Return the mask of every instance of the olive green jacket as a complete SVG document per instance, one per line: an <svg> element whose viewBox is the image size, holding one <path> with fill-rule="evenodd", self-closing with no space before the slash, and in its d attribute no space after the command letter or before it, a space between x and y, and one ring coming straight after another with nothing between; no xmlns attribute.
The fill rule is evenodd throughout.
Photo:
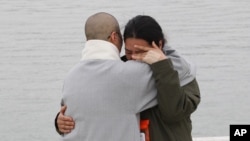
<svg viewBox="0 0 250 141"><path fill-rule="evenodd" d="M168 59L151 65L156 83L156 86L158 91L157 95L158 105L145 111L141 112L141 119L149 119L149 129L150 141L192 141L192 137L191 133L192 129L192 125L190 117L192 113L196 110L198 105L200 101L200 93L197 82L195 79L182 87L180 87L180 83L178 77L178 72L174 70L171 60ZM169 67L161 64L163 63L167 63ZM163 77L167 79L159 79Z"/></svg>

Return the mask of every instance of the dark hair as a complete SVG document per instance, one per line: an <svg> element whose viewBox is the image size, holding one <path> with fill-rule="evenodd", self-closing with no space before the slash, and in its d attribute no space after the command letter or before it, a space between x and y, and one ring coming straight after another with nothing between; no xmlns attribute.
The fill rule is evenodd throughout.
<svg viewBox="0 0 250 141"><path fill-rule="evenodd" d="M134 38L141 39L145 40L151 45L154 40L159 47L159 41L162 40L163 47L166 41L163 34L162 29L155 19L149 16L143 15L139 15L129 20L125 27L124 34L124 41L128 38Z"/></svg>

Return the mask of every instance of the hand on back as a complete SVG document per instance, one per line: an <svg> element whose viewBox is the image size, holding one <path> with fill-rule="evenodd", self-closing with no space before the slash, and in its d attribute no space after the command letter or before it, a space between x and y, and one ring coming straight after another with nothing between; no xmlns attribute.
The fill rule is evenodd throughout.
<svg viewBox="0 0 250 141"><path fill-rule="evenodd" d="M58 128L60 132L65 134L66 133L70 133L72 129L73 130L74 128L74 124L75 124L72 118L73 117L67 116L64 115L64 114L66 110L67 107L66 106L62 106L60 112L58 116L57 121Z"/></svg>

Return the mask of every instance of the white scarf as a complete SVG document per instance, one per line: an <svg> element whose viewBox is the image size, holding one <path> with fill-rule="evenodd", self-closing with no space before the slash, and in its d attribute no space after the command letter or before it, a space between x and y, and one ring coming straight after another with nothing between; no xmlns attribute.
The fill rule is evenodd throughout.
<svg viewBox="0 0 250 141"><path fill-rule="evenodd" d="M120 60L120 56L119 51L116 46L109 42L102 40L88 40L85 45L84 49L82 51L82 56L81 60L96 59L114 60Z"/></svg>

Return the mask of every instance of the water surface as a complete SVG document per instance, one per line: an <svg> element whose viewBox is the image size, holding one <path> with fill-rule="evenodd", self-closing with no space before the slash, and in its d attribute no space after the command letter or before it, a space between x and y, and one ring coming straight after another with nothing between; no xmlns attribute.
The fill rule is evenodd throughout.
<svg viewBox="0 0 250 141"><path fill-rule="evenodd" d="M229 0L212 1L206 0L201 1L193 0L185 1L163 0L154 1L152 0L145 1L141 0L136 1L126 0L128 1L94 0L77 1L59 0L46 0L40 1L32 0L12 0L6 1L0 0L0 76L0 132L1 140L9 141L13 140L33 140L38 141L57 140L58 136L54 129L53 120L60 106L61 91L64 77L71 67L79 61L82 49L85 43L84 30L84 22L89 15L101 11L112 13L120 21L122 31L127 21L132 17L139 14L144 14L152 16L161 24L167 37L169 45L176 49L187 58L192 61L197 65L197 79L199 83L202 97L202 101L197 110L192 116L193 122L193 136L227 136L229 131L229 124L250 124L250 97L249 93L250 89L250 39L250 2L246 0L237 1Z"/></svg>

